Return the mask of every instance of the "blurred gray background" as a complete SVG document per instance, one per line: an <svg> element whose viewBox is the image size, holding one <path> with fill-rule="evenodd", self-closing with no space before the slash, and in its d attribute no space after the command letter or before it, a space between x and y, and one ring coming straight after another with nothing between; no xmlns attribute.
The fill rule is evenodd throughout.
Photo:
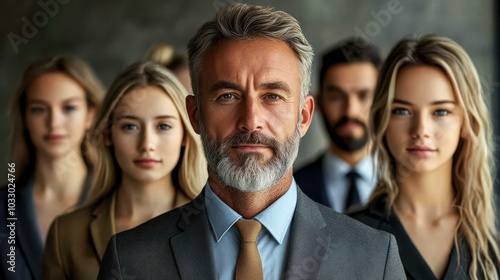
<svg viewBox="0 0 500 280"><path fill-rule="evenodd" d="M105 86L109 86L114 76L129 64L142 58L150 46L157 43L170 43L181 49L202 23L211 18L219 8L231 1L227 0L162 0L126 1L42 0L38 1L16 0L1 0L0 5L0 28L1 32L0 59L0 104L1 108L0 127L0 166L4 166L8 160L10 125L7 109L10 98L18 86L23 72L29 63L38 58L58 53L71 53L86 59L93 67ZM289 13L298 19L307 38L314 48L317 59L327 49L337 42L349 36L360 35L380 47L385 57L392 45L404 36L415 36L432 33L450 37L463 46L472 58L479 72L484 88L489 95L498 91L500 80L497 75L496 48L497 4L492 0L477 1L459 0L390 0L386 1L360 0L301 0L291 1L277 0L249 1L237 0L241 2L271 6ZM302 142L296 167L300 167L327 147L320 118L316 116L312 126ZM497 126L499 100L495 95L491 100L494 121ZM37 30L25 37L22 32L28 22L35 25ZM318 64L315 60L312 93L317 89ZM13 34L24 37L27 41L16 44L12 42ZM52 6L49 14L43 6Z"/></svg>

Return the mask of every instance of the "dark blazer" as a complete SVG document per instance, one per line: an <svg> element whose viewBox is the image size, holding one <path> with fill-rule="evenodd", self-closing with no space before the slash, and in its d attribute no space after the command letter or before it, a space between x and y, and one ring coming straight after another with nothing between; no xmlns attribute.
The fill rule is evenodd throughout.
<svg viewBox="0 0 500 280"><path fill-rule="evenodd" d="M394 237L384 232L374 230L346 216L313 202L298 190L297 206L292 220L285 279L404 279L405 275L397 253L397 247ZM205 205L204 193L184 206L157 217L131 230L114 235L109 243L101 265L98 279L217 279L210 240L213 236L210 227Z"/></svg>
<svg viewBox="0 0 500 280"><path fill-rule="evenodd" d="M6 220L10 217L8 211L8 191L7 186L0 189L0 219L3 221L0 227L0 259L2 271L0 275L0 279L25 280L40 279L44 242L40 234L35 204L34 203L32 178L27 179L17 178L15 193L15 221ZM77 207L82 204L90 189L91 172L87 176ZM15 246L15 273L8 270L10 266L7 262L11 257L6 255L11 251L10 246ZM15 222L15 244L9 244L10 229L2 224L11 222Z"/></svg>
<svg viewBox="0 0 500 280"><path fill-rule="evenodd" d="M385 195L373 201L363 209L349 214L352 217L374 228L386 231L395 236L398 244L399 252L408 279L436 279L433 273L410 239L398 217L393 212L391 208L388 212ZM444 275L443 279L470 279L467 271L471 261L471 256L469 248L463 238L460 238L458 248L455 247L450 254L449 262ZM458 262L458 250L460 253L460 266ZM478 279L483 279L480 272Z"/></svg>
<svg viewBox="0 0 500 280"><path fill-rule="evenodd" d="M24 280L39 279L41 271L41 262L43 247L43 241L40 235L32 191L32 183L15 184L15 217L18 220L6 220L11 217L8 212L8 191L7 186L0 188L0 218L2 222L0 228L0 263L2 270L0 279ZM10 266L7 262L12 258L6 255L11 252L11 246L15 246L15 273L8 270ZM12 233L6 225L12 222L16 225ZM15 234L15 238L9 240L10 234Z"/></svg>
<svg viewBox="0 0 500 280"><path fill-rule="evenodd" d="M323 162L325 154L324 154L311 163L305 166L298 170L294 174L294 178L297 184L306 195L314 201L321 204L331 208L333 207L328 200L324 179L323 166Z"/></svg>

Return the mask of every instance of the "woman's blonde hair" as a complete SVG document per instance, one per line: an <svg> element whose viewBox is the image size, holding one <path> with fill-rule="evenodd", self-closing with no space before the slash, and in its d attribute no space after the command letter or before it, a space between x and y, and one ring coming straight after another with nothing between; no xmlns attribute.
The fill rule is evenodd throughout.
<svg viewBox="0 0 500 280"><path fill-rule="evenodd" d="M43 74L55 72L62 73L75 81L84 89L88 107L98 111L105 92L100 81L96 76L87 62L73 55L56 55L51 57L40 59L31 63L25 71L21 82L12 100L11 110L9 115L12 117L12 125L13 129L11 137L12 145L12 159L16 164L16 170L18 178L28 179L28 175L33 173L35 167L36 155L36 150L26 126L26 110L27 90L34 81ZM95 165L96 158L92 146L87 143L88 132L86 133L85 138L81 145L82 155L88 167L92 169ZM90 174L94 172L90 170Z"/></svg>
<svg viewBox="0 0 500 280"><path fill-rule="evenodd" d="M403 39L393 48L381 69L371 110L370 131L374 144L373 154L378 157L378 167L380 178L377 188L372 196L372 199L382 195L388 195L388 207L392 207L399 191L396 181L395 159L389 151L385 136L391 114L391 105L393 101L397 74L402 68L412 65L427 65L439 68L449 77L455 92L458 103L463 112L462 137L453 158L452 182L456 194L455 202L459 215L458 223L456 228L458 233L465 237L473 258L468 272L472 279L477 279L478 272L482 271L487 279L498 279L498 273L494 267L498 266L499 252L496 236L493 183L492 179L493 149L492 127L489 113L478 75L472 61L463 48L450 39L434 35L428 35L418 39ZM459 244L457 235L455 235L455 245Z"/></svg>
<svg viewBox="0 0 500 280"><path fill-rule="evenodd" d="M146 61L153 61L158 63L162 65L176 74L180 71L184 70L188 70L188 61L187 54L177 51L172 45L168 44L157 44L152 46L148 51L144 59Z"/></svg>
<svg viewBox="0 0 500 280"><path fill-rule="evenodd" d="M170 97L178 111L184 128L184 141L185 145L181 151L179 161L173 172L172 177L174 185L185 193L191 199L198 195L207 180L207 172L206 161L201 146L200 139L191 126L185 106L185 99L188 93L177 78L171 72L155 62L139 62L131 65L114 80L105 98L102 109L98 114L95 125L92 130L90 141L96 146L100 157L96 167L92 190L88 202L94 202L106 196L114 190L120 183L122 172L115 159L113 148L107 145L106 139L111 139L112 114L125 109L130 105L117 106L121 98L126 94L135 89L148 86L156 86L164 90L166 94ZM140 97L135 102L141 102Z"/></svg>

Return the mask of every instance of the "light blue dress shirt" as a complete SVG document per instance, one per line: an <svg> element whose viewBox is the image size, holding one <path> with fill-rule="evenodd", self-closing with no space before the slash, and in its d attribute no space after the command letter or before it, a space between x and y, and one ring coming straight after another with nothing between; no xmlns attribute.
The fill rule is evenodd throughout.
<svg viewBox="0 0 500 280"><path fill-rule="evenodd" d="M349 182L345 175L351 170L351 167L341 159L335 155L329 152L328 151L323 159L323 170L325 186L328 199L334 210L342 213L345 209L345 202L348 194ZM356 183L358 192L362 205L366 204L376 185L377 179L375 167L373 159L371 156L367 156L354 167L354 169L360 176Z"/></svg>
<svg viewBox="0 0 500 280"><path fill-rule="evenodd" d="M297 187L294 180L287 192L262 212L255 217L263 226L261 231L257 240L257 246L263 265L264 279L281 279L285 269L287 252L290 233L290 226L297 203ZM235 268L239 252L239 234L237 229L233 226L235 222L243 217L237 213L222 201L211 189L208 183L205 189L205 199L207 212L213 235L211 239L212 244L217 275L219 280L234 279Z"/></svg>

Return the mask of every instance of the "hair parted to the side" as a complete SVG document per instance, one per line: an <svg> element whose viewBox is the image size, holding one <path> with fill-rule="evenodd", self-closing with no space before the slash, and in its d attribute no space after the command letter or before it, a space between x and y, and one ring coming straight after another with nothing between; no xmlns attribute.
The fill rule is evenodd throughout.
<svg viewBox="0 0 500 280"><path fill-rule="evenodd" d="M302 104L308 94L311 81L311 71L313 59L313 49L304 36L297 20L290 15L282 11L275 11L271 8L259 6L254 6L241 3L230 3L217 12L214 19L205 23L196 33L187 45L193 92L197 99L200 94L200 73L203 66L203 59L206 52L215 44L224 39L237 40L245 40L262 37L286 42L295 53L301 64L301 94L300 99Z"/></svg>
<svg viewBox="0 0 500 280"><path fill-rule="evenodd" d="M96 173L92 185L92 192L87 203L98 201L113 191L119 185L122 175L121 170L117 163L112 146L107 146L106 139L111 139L112 114L127 109L117 105L123 96L135 89L148 86L156 86L162 89L172 100L180 116L184 130L184 138L185 146L182 150L177 166L174 168L172 176L174 185L184 192L188 198L193 199L202 190L207 178L207 164L202 149L200 138L193 130L185 107L185 99L188 93L174 74L158 63L149 61L132 64L114 80L105 98L102 109L97 116L95 125L92 129L90 140L96 147L100 157L96 167ZM140 96L134 102L141 102Z"/></svg>
<svg viewBox="0 0 500 280"><path fill-rule="evenodd" d="M104 89L99 79L97 78L89 64L77 56L63 54L49 57L37 60L31 63L25 71L21 82L12 100L10 108L10 115L12 119L11 150L11 160L16 163L16 176L24 180L34 171L36 158L36 150L26 126L26 118L27 90L34 81L43 74L57 72L63 74L77 82L85 91L87 106L98 111L105 93ZM96 160L94 148L85 140L89 137L87 132L81 146L81 151L88 168L94 169ZM93 174L93 169L88 172Z"/></svg>
<svg viewBox="0 0 500 280"><path fill-rule="evenodd" d="M456 95L457 101L463 112L464 116L462 127L463 134L453 158L452 182L456 193L455 204L459 214L455 244L458 242L458 235L464 236L472 253L472 262L468 270L471 279L478 279L478 271L482 271L486 279L499 279L495 266L498 267L499 253L495 223L495 215L493 181L494 169L492 127L488 109L477 72L470 58L463 48L449 38L432 35L428 35L418 39L404 39L397 43L388 56L381 69L371 110L370 131L374 144L373 154L378 157L378 166L380 179L372 198L387 194L391 208L399 192L396 180L395 159L390 153L385 139L385 135L391 114L391 106L395 93L395 85L398 72L404 67L415 65L427 65L439 68L449 77Z"/></svg>

